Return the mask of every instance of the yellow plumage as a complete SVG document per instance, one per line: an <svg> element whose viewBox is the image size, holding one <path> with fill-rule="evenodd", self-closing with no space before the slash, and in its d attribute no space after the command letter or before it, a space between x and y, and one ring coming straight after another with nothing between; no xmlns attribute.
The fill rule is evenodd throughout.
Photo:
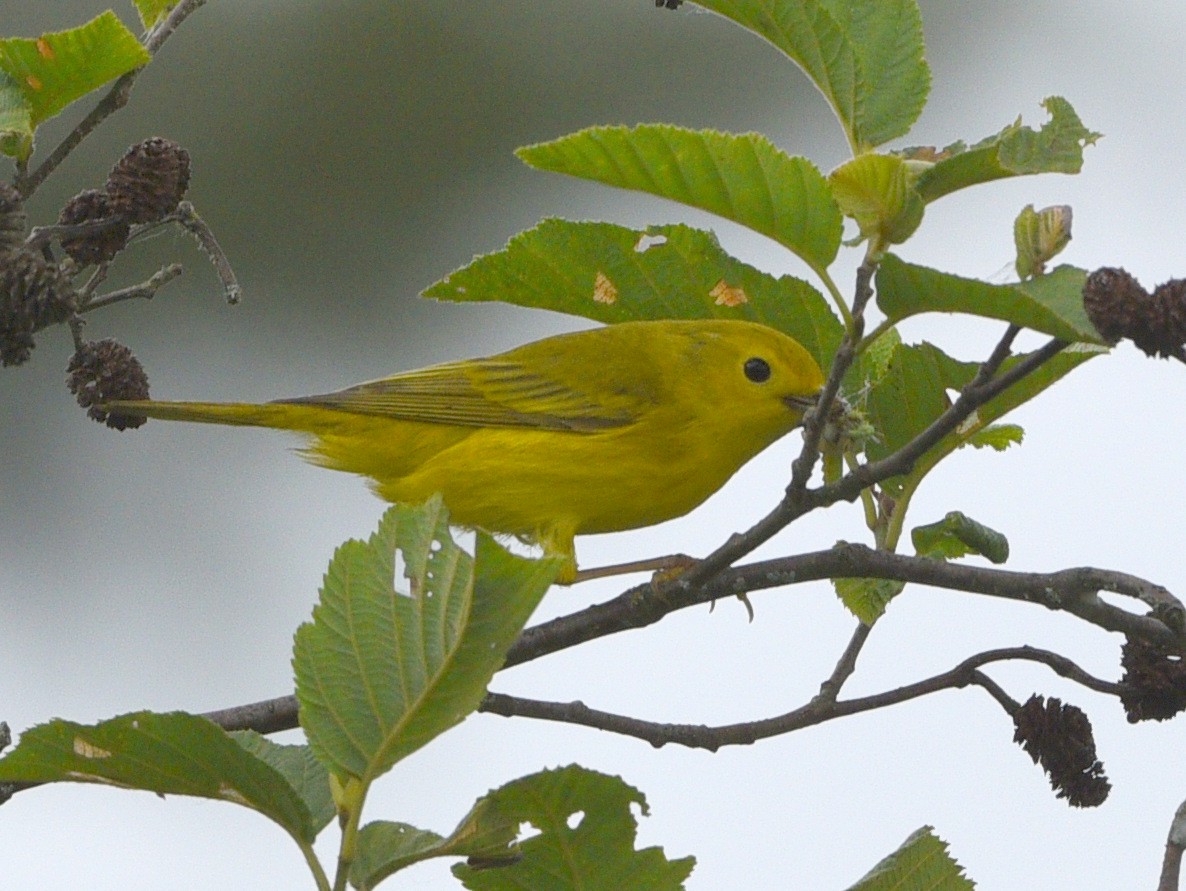
<svg viewBox="0 0 1186 891"><path fill-rule="evenodd" d="M416 502L440 491L456 523L533 540L570 561L569 579L575 571L574 535L635 529L686 514L718 489L748 460L797 425L823 380L816 361L794 340L768 327L738 320L632 322L544 339L493 357L449 363L402 373L333 393L256 405L149 401L108 403L106 410L125 415L292 430L311 437L303 454L317 464L369 477L377 494L390 501Z"/></svg>

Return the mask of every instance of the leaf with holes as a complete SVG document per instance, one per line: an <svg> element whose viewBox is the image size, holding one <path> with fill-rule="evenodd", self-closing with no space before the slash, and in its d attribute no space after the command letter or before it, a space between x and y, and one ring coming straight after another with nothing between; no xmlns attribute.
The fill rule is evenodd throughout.
<svg viewBox="0 0 1186 891"><path fill-rule="evenodd" d="M790 276L774 277L736 259L724 252L712 233L681 225L651 227L641 231L606 223L574 222L551 219L515 236L503 250L477 258L423 292L427 298L457 301L498 301L568 313L607 323L635 320L725 318L762 322L795 338L826 368L839 343L844 329L821 294L808 283Z"/></svg>
<svg viewBox="0 0 1186 891"><path fill-rule="evenodd" d="M168 794L188 795L229 802L254 809L279 824L300 842L312 842L320 827L300 794L280 771L237 742L217 725L199 716L182 713L137 712L87 726L58 719L23 732L18 745L0 760L0 782L91 782Z"/></svg>
<svg viewBox="0 0 1186 891"><path fill-rule="evenodd" d="M0 69L19 91L32 128L59 113L70 104L114 79L148 63L152 57L110 9L82 26L65 31L45 34L37 38L0 38Z"/></svg>
<svg viewBox="0 0 1186 891"><path fill-rule="evenodd" d="M491 796L482 797L448 837L400 823L377 821L363 827L358 838L358 853L350 873L352 885L360 889L373 888L390 875L410 865L430 858L465 856L473 866L480 864L485 868L508 865L520 860L521 854L515 842L520 822L517 816L510 814Z"/></svg>
<svg viewBox="0 0 1186 891"><path fill-rule="evenodd" d="M293 657L301 724L315 753L339 778L354 777L366 785L401 759L464 719L481 702L487 683L563 564L560 558L530 560L512 555L480 531L473 558L454 543L449 531L448 515L439 496L421 505L393 505L368 541L351 540L342 545L332 558L312 620L297 630ZM405 579L395 579L397 550L404 560Z"/></svg>
<svg viewBox="0 0 1186 891"><path fill-rule="evenodd" d="M482 891L511 888L545 888L555 891L610 891L639 888L657 891L679 890L696 863L692 857L671 861L659 847L635 850L637 822L630 808L637 805L644 816L648 812L644 795L622 780L573 765L524 777L489 793L485 799L497 805L504 818L516 824L529 822L539 833L517 844L522 857L516 864L496 869L478 869L468 864L454 867L453 872L467 888Z"/></svg>
<svg viewBox="0 0 1186 891"><path fill-rule="evenodd" d="M914 149L903 152L904 157L927 157L917 162L921 167L915 186L925 201L929 202L957 190L1002 178L1051 172L1077 174L1082 168L1084 147L1095 143L1101 135L1085 128L1070 103L1060 97L1050 97L1041 104L1051 119L1038 130L1022 125L1020 118L999 132L970 147L958 142L939 151Z"/></svg>

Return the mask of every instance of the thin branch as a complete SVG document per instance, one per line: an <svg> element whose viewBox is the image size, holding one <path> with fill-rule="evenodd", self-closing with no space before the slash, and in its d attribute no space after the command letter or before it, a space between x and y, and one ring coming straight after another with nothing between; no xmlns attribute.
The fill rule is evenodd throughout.
<svg viewBox="0 0 1186 891"><path fill-rule="evenodd" d="M153 299L160 288L181 275L183 270L180 264L174 263L165 266L146 281L140 284L120 289L90 300L78 309L78 313L85 313L120 302L137 299Z"/></svg>
<svg viewBox="0 0 1186 891"><path fill-rule="evenodd" d="M142 66L117 78L108 92L32 173L18 173L14 185L26 200L82 141L107 118L127 104L133 84L147 66ZM204 4L207 0L181 0L170 13L145 36L144 45L150 55L154 55L185 19Z"/></svg>
<svg viewBox="0 0 1186 891"><path fill-rule="evenodd" d="M235 305L241 300L242 289L228 259L208 225L196 212L191 202L182 201L175 212L166 219L174 219L195 237L201 250L211 262L223 285L225 298L228 304Z"/></svg>
<svg viewBox="0 0 1186 891"><path fill-rule="evenodd" d="M642 584L610 600L526 629L508 654L507 665L518 664L607 635L648 626L675 611L741 593L834 578L884 578L1038 604L1070 613L1109 631L1115 631L1186 651L1186 608L1164 587L1128 574L1087 567L1044 573L1031 573L953 563L886 552L842 542L830 549L748 564L725 571L699 588L685 589L670 585ZM1135 598L1151 607L1154 615L1136 615L1100 599L1101 590Z"/></svg>
<svg viewBox="0 0 1186 891"><path fill-rule="evenodd" d="M859 622L849 642L828 679L822 683L817 699L827 702L835 702L843 685L855 671L857 659L873 627Z"/></svg>
<svg viewBox="0 0 1186 891"><path fill-rule="evenodd" d="M839 718L898 704L943 690L961 688L971 685L983 687L1008 711L1018 705L978 669L991 663L1013 660L1031 661L1046 665L1061 675L1095 690L1118 695L1123 686L1094 677L1070 660L1057 654L1029 647L994 649L968 658L947 672L885 692L849 700L831 701L817 696L805 705L773 718L712 727L704 725L659 723L592 709L580 702L560 703L527 699L489 692L478 710L505 716L530 717L580 725L642 739L657 748L670 743L713 751L728 745L749 745L759 740L789 733Z"/></svg>
<svg viewBox="0 0 1186 891"><path fill-rule="evenodd" d="M205 713L201 715L228 731L250 729L262 734L272 733L296 728L299 724L298 717L298 703L295 696L290 695L244 705Z"/></svg>
<svg viewBox="0 0 1186 891"><path fill-rule="evenodd" d="M1181 862L1186 844L1186 801L1177 808L1168 834L1162 868L1157 891L1178 891L1179 887Z"/></svg>
<svg viewBox="0 0 1186 891"><path fill-rule="evenodd" d="M949 408L912 440L892 454L880 460L860 466L835 483L821 488L814 493L812 506L822 507L841 501L854 501L863 489L889 478L907 473L913 468L915 462L980 407L1045 364L1069 345L1066 341L1054 339L1027 356L997 378L985 375L986 362L973 381L968 384ZM1001 344L993 355L999 355Z"/></svg>

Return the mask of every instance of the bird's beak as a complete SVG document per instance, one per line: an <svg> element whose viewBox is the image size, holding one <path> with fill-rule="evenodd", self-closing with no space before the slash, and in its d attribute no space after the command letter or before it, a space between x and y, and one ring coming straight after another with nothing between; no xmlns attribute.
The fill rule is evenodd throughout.
<svg viewBox="0 0 1186 891"><path fill-rule="evenodd" d="M814 394L809 396L786 396L782 398L787 407L800 413L805 412L817 404L818 394Z"/></svg>

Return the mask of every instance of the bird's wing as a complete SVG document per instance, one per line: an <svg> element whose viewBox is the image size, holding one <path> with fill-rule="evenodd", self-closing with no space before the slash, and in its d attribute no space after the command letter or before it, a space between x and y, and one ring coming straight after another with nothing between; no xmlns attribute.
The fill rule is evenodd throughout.
<svg viewBox="0 0 1186 891"><path fill-rule="evenodd" d="M400 420L478 427L529 427L586 432L623 426L633 422L646 407L647 394L636 388L608 385L603 376L575 381L565 367L537 370L538 362L526 363L509 356L444 364L403 373L324 395L279 400L286 403L309 404L345 411Z"/></svg>

